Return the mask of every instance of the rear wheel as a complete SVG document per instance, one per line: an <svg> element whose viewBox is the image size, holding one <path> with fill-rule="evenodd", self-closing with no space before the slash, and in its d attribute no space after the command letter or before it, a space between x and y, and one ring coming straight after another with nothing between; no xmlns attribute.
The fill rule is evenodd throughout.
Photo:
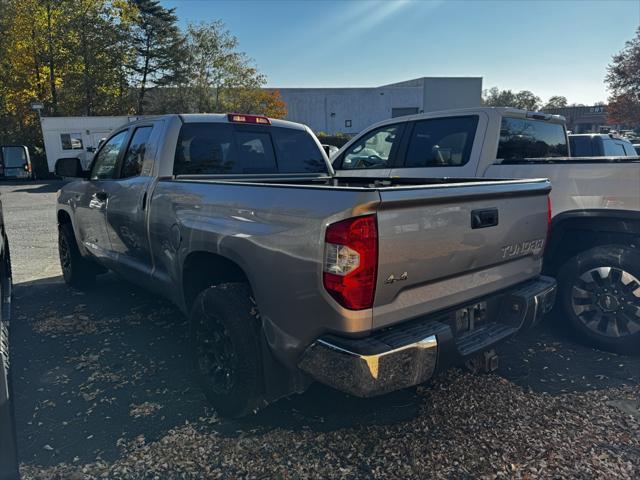
<svg viewBox="0 0 640 480"><path fill-rule="evenodd" d="M239 417L250 413L261 406L260 401L262 390L262 364L261 360L257 311L251 299L250 289L246 284L236 283L230 283L210 287L199 294L195 300L191 315L190 335L192 344L192 367L197 380L206 396L222 417Z"/></svg>
<svg viewBox="0 0 640 480"><path fill-rule="evenodd" d="M80 289L88 288L94 284L97 272L97 267L88 260L82 257L77 245L72 225L68 223L59 225L59 254L61 267L65 283L75 288Z"/></svg>
<svg viewBox="0 0 640 480"><path fill-rule="evenodd" d="M640 252L627 246L609 245L592 248L577 255L566 262L561 268L559 273L560 301L564 311L573 327L586 339L599 348L623 353L635 351L640 347Z"/></svg>

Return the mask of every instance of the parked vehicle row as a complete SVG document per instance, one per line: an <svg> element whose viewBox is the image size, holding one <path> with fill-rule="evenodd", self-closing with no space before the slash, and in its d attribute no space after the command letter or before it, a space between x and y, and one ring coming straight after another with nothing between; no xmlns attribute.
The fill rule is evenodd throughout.
<svg viewBox="0 0 640 480"><path fill-rule="evenodd" d="M58 194L59 251L65 282L81 288L108 268L172 300L190 319L193 370L205 393L222 415L241 416L293 392L302 392L313 379L355 395L373 396L424 382L436 372L490 351L495 344L538 322L554 303L555 280L540 275L551 215L549 198L550 184L546 179L512 180L447 177L443 175L392 177L387 172L338 177L313 133L306 126L252 115L171 115L136 121L113 132L96 154L90 172L84 174L78 159L60 159L55 170L63 177L84 177L65 185ZM403 138L403 125L380 130L375 139L348 155L352 166L393 158L395 142ZM448 144L440 143L437 161L460 161L453 137ZM485 355L488 366L495 366L495 355Z"/></svg>
<svg viewBox="0 0 640 480"><path fill-rule="evenodd" d="M344 146L333 161L337 177L345 180L352 177L397 178L461 177L478 178L548 178L552 181L553 218L548 247L545 256L545 272L559 279L558 305L577 332L597 346L617 351L637 351L640 347L640 176L640 158L627 156L611 157L596 156L602 153L625 155L632 152L630 143L608 135L573 136L570 149L562 117L507 108L479 108L424 114L393 119L371 126ZM589 150L593 156L576 158L572 154L583 138L605 150ZM608 150L612 144L620 151Z"/></svg>
<svg viewBox="0 0 640 480"><path fill-rule="evenodd" d="M568 136L570 144L571 157L599 157L603 156L620 157L628 156L635 157L639 155L634 146L628 139L611 134L573 134Z"/></svg>

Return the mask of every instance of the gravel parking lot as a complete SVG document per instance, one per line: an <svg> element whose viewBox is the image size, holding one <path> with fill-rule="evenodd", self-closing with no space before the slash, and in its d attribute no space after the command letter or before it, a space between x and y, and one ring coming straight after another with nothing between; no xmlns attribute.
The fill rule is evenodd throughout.
<svg viewBox="0 0 640 480"><path fill-rule="evenodd" d="M15 305L11 342L15 384L17 425L22 474L26 478L547 478L640 478L640 358L614 355L584 347L562 328L562 319L552 315L542 326L500 347L500 369L493 375L475 375L455 369L426 385L370 400L357 399L315 384L307 393L282 400L254 416L238 421L220 421L189 377L187 367L186 321L173 306L110 274L100 278L96 288L86 293L75 292L62 283L58 263L54 197L59 182L0 185L11 250L15 285Z"/></svg>

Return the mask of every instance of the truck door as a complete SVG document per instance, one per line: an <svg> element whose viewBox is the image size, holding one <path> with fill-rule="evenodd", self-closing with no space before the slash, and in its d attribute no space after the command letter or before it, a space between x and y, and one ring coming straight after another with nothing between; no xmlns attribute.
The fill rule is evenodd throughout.
<svg viewBox="0 0 640 480"><path fill-rule="evenodd" d="M142 175L142 167L146 156L152 157L153 153L148 147L153 129L153 125L135 125L126 149L119 163L115 177L110 188L106 217L106 225L112 250L119 260L116 268L134 280L146 282L151 273L152 265L148 242L146 223L146 213L148 200L147 193L153 179L149 174Z"/></svg>
<svg viewBox="0 0 640 480"><path fill-rule="evenodd" d="M109 197L113 190L118 162L124 151L129 132L126 128L118 132L109 138L98 152L90 174L90 178L82 192L76 198L76 210L75 214L78 220L78 236L85 247L95 255L107 262L113 257L109 238L106 226L106 211Z"/></svg>

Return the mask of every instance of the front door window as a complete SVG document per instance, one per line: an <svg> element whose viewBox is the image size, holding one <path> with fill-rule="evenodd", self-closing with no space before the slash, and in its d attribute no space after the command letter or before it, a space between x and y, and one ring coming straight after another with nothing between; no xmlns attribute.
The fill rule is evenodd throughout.
<svg viewBox="0 0 640 480"><path fill-rule="evenodd" d="M96 156L90 176L91 180L98 180L114 178L118 158L128 132L125 130L110 138L100 150Z"/></svg>

